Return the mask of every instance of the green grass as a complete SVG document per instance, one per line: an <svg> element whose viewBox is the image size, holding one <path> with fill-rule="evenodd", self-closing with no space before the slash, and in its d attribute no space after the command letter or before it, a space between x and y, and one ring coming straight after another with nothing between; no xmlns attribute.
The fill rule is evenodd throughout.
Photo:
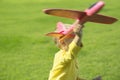
<svg viewBox="0 0 120 80"><path fill-rule="evenodd" d="M0 80L47 80L49 73L50 70L52 66L52 62L54 57L54 55L58 50L54 45L51 38L44 36L44 34L50 31L53 31L56 25L56 22L61 21L65 22L70 23L74 22L74 20L70 20L63 18L56 17L50 16L47 15L42 12L42 9L47 8L59 8L74 9L83 10L88 7L91 3L95 2L97 0L83 0L85 1L79 0L47 0L49 1L41 0L31 0L33 1L27 0L0 0ZM87 80L91 80L94 76L101 75L103 79L104 80L119 80L120 74L120 64L119 66L120 58L120 31L119 26L120 22L118 21L117 23L110 25L99 24L93 23L87 23L85 24L83 40L84 46L80 53L78 57L80 70L79 69L80 76L86 78ZM105 0L106 4L104 8L100 13L107 15L117 17L119 20L120 16L119 13L120 11L119 0ZM72 3L69 2L72 1Z"/></svg>

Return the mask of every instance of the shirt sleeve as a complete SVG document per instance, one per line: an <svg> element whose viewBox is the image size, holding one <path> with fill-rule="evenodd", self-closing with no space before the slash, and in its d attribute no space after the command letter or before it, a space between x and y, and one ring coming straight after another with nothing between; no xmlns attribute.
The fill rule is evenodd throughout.
<svg viewBox="0 0 120 80"><path fill-rule="evenodd" d="M76 42L72 41L70 45L69 46L68 52L67 50L64 56L65 62L68 62L76 58L79 51L80 51L81 47L77 46L78 45L74 43Z"/></svg>

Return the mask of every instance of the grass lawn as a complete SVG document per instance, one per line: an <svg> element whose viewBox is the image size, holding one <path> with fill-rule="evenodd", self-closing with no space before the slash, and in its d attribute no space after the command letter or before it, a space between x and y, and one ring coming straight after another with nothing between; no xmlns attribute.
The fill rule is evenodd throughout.
<svg viewBox="0 0 120 80"><path fill-rule="evenodd" d="M0 0L0 80L47 80L49 73L50 70L52 66L52 62L54 57L54 55L58 50L53 43L51 38L44 36L44 34L50 31L53 31L58 21L61 21L65 23L70 23L74 22L74 20L70 20L63 18L56 17L47 15L42 12L42 9L49 8L59 8L72 9L83 10L89 6L90 4L95 2L97 0L47 0L49 1L41 0ZM120 80L120 29L119 25L120 23L119 21L115 23L111 25L110 25L91 23L87 23L85 24L83 40L84 47L83 48L79 54L78 58L79 60L79 70L80 76L87 79L87 80L91 80L94 77L100 75L102 76L103 80ZM120 17L120 13L119 15L120 9L119 0L103 0L106 2L106 6L104 8L100 13L105 15L112 16L113 16L119 19Z"/></svg>

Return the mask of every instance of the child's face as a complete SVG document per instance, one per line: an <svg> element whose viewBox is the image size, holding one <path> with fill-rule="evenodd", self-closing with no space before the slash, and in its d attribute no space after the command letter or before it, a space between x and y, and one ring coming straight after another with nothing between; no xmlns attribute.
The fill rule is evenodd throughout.
<svg viewBox="0 0 120 80"><path fill-rule="evenodd" d="M68 47L71 42L72 42L73 38L70 38L66 39L62 42L59 41L59 39L55 38L55 41L54 39L56 46L57 44L57 47L64 50L68 50Z"/></svg>

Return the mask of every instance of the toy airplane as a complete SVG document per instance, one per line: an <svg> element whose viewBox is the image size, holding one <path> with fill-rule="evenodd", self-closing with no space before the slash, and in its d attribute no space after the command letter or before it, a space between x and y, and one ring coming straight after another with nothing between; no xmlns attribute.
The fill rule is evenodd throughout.
<svg viewBox="0 0 120 80"><path fill-rule="evenodd" d="M78 24L84 24L86 22L92 22L106 24L111 24L117 21L117 19L112 17L106 16L99 14L97 14L103 7L105 5L103 1L98 1L98 2L94 4L84 11L73 10L61 9L46 9L43 11L47 14L61 17L69 18L77 20L71 25L71 27L67 30L65 29L62 23L58 22L57 27L57 31L59 32L51 32L46 35L49 36L60 38L60 41L62 41L67 38L72 37L74 36L70 34L74 33L73 32L74 27Z"/></svg>

